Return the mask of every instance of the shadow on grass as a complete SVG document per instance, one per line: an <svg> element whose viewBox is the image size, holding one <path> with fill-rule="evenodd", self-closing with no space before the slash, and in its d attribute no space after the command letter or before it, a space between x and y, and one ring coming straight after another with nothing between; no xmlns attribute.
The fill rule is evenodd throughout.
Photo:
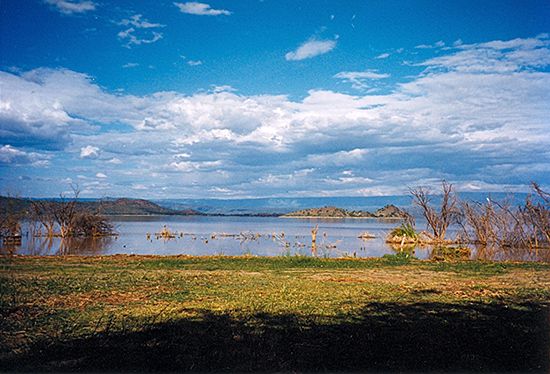
<svg viewBox="0 0 550 374"><path fill-rule="evenodd" d="M31 349L30 354L14 356L0 364L2 370L63 371L363 371L484 371L549 372L549 306L530 304L512 307L502 304L478 304L460 305L429 303L406 304L388 303L371 303L355 319L323 324L310 322L291 315L254 315L245 320L205 312L201 318L160 324L139 332L102 334L87 339L38 344Z"/></svg>

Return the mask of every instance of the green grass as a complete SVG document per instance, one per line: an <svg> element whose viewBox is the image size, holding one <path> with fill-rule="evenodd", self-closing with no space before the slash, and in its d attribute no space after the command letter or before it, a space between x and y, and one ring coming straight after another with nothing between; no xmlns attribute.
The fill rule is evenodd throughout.
<svg viewBox="0 0 550 374"><path fill-rule="evenodd" d="M409 223L404 223L400 226L396 228L395 228L390 232L390 236L399 237L405 237L413 239L417 239L418 235L413 226Z"/></svg>
<svg viewBox="0 0 550 374"><path fill-rule="evenodd" d="M376 259L325 259L306 257L194 257L182 256L32 257L0 257L0 369L83 370L149 369L184 370L346 370L440 370L445 369L466 370L481 364L492 370L503 370L495 362L505 363L510 350L536 343L545 347L547 341L536 335L547 330L539 316L546 314L550 291L550 263L503 263L468 261L444 262L415 260L404 253ZM454 354L444 341L455 335L471 345L464 354L446 360L435 351L425 353L424 361L405 352L409 348L435 345ZM521 371L545 364L535 349L520 353L526 356L514 370ZM485 339L494 339L502 357L496 362L485 350ZM362 331L357 346L351 345L349 336ZM144 350L157 352L147 361L140 360ZM397 350L393 353L373 348L389 344Z"/></svg>

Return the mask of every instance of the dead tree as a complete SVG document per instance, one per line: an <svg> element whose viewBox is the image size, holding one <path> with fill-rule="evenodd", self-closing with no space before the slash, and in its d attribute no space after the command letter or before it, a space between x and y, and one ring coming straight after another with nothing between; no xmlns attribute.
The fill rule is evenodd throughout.
<svg viewBox="0 0 550 374"><path fill-rule="evenodd" d="M532 188L538 198L539 201L535 201L534 197L530 195L526 199L525 205L518 209L518 216L526 230L528 234L526 238L528 241L530 246L537 248L550 246L550 194L542 190L539 185L533 182L532 184Z"/></svg>
<svg viewBox="0 0 550 374"><path fill-rule="evenodd" d="M55 202L47 201L40 201L36 200L31 202L31 218L36 221L44 227L45 232L44 236L49 237L55 236L56 217L55 216L56 205Z"/></svg>
<svg viewBox="0 0 550 374"><path fill-rule="evenodd" d="M80 192L77 187L72 186L74 197L68 200L62 193L60 196L60 202L56 204L57 206L54 212L54 216L56 221L59 226L60 236L64 238L67 237L74 236L75 232L74 231L75 218L77 214L77 200Z"/></svg>
<svg viewBox="0 0 550 374"><path fill-rule="evenodd" d="M452 191L452 185L443 180L442 185L441 205L438 212L432 205L432 197L429 189L422 187L409 190L413 197L413 203L421 208L423 215L427 222L428 227L431 231L433 235L433 240L439 242L445 241L446 233L448 228L452 223L456 222L459 215L459 211L457 208L457 200Z"/></svg>
<svg viewBox="0 0 550 374"><path fill-rule="evenodd" d="M21 237L21 222L24 217L22 213L17 209L16 204L13 199L8 196L5 201L0 207L0 237L6 238Z"/></svg>

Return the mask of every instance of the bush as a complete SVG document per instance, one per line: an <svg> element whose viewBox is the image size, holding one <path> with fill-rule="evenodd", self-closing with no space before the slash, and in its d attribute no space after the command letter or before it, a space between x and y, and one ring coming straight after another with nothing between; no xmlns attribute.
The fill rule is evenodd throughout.
<svg viewBox="0 0 550 374"><path fill-rule="evenodd" d="M390 232L390 236L395 237L404 237L414 239L416 240L418 237L418 235L414 228L411 224L407 222L408 223L404 223L399 227L395 228Z"/></svg>

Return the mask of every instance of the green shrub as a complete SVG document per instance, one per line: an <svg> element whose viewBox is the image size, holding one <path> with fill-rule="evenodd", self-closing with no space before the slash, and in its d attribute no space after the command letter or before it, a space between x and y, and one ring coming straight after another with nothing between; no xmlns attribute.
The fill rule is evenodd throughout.
<svg viewBox="0 0 550 374"><path fill-rule="evenodd" d="M418 239L418 235L413 226L409 223L404 223L399 227L395 228L391 231L390 235L394 237L406 237L414 239Z"/></svg>

